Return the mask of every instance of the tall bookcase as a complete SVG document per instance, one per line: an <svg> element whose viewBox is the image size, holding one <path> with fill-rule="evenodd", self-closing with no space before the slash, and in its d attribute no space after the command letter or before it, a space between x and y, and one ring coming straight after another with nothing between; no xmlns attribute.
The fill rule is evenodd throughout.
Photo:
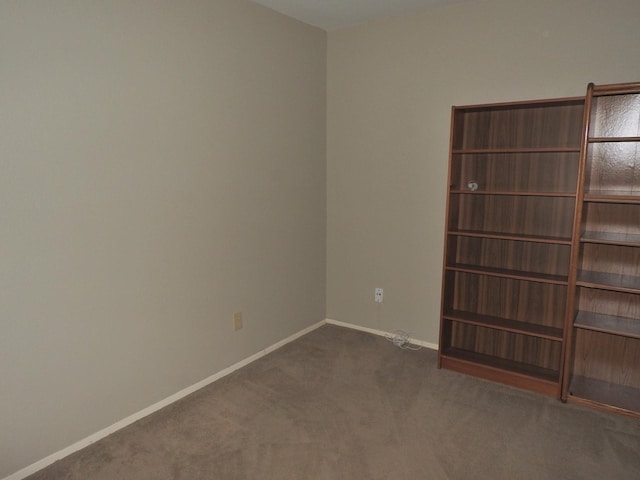
<svg viewBox="0 0 640 480"><path fill-rule="evenodd" d="M571 259L575 257L572 238L577 192L584 105L584 97L552 100L458 107L452 109L449 174L439 361L442 367L554 396L560 397L565 353L565 323Z"/></svg>
<svg viewBox="0 0 640 480"><path fill-rule="evenodd" d="M567 317L568 345L565 361L571 372L564 378L561 398L640 417L640 83L596 86L590 84L587 90L580 181L582 187L579 192L573 236L575 244L572 263L569 313Z"/></svg>

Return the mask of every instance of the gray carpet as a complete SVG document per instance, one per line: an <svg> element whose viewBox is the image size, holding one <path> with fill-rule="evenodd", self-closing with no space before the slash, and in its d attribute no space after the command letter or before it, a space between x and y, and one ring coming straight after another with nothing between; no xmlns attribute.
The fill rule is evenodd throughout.
<svg viewBox="0 0 640 480"><path fill-rule="evenodd" d="M176 403L30 476L30 480L60 479L97 480L136 479L238 479L328 479L536 479L640 479L640 421L559 402L552 399L436 368L436 352L430 350L410 351L398 349L384 338L353 330L327 325Z"/></svg>

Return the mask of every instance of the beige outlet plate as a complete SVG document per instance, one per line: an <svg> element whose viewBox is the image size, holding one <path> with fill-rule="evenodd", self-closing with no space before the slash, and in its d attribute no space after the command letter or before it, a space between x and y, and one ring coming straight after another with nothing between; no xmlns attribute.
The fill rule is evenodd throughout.
<svg viewBox="0 0 640 480"><path fill-rule="evenodd" d="M243 326L243 316L242 312L235 312L233 316L233 321L234 331L242 330Z"/></svg>

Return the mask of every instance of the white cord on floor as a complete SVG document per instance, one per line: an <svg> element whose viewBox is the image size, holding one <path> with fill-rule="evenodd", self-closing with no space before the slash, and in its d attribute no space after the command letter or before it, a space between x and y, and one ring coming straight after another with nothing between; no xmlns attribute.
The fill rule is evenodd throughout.
<svg viewBox="0 0 640 480"><path fill-rule="evenodd" d="M421 349L423 347L419 345L411 345L409 338L409 333L402 330L396 330L393 336L385 336L386 339L390 341L396 346L402 349L412 350L416 351Z"/></svg>

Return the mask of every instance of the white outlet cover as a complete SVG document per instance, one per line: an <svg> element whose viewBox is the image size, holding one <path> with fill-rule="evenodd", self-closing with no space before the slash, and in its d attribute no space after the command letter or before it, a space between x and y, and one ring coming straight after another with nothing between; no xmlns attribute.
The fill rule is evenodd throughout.
<svg viewBox="0 0 640 480"><path fill-rule="evenodd" d="M381 288L375 288L374 295L374 300L379 303L382 303L383 299L383 289Z"/></svg>

